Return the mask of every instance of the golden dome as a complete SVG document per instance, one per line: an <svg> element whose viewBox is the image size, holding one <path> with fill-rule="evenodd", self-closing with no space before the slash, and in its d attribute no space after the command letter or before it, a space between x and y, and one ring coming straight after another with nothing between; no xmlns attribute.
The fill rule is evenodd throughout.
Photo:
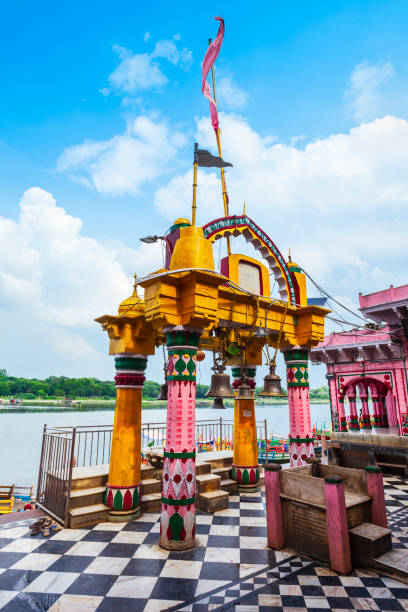
<svg viewBox="0 0 408 612"><path fill-rule="evenodd" d="M137 275L135 272L134 277L134 282L132 295L127 298L128 299L123 300L119 306L118 310L118 314L123 315L127 313L131 313L137 311L139 308L136 306L142 306L143 302L142 298L138 296L137 289Z"/></svg>

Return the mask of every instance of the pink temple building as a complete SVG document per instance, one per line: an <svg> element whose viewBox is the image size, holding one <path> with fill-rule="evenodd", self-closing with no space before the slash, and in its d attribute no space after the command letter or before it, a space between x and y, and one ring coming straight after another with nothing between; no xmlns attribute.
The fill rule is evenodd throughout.
<svg viewBox="0 0 408 612"><path fill-rule="evenodd" d="M332 431L355 431L377 429L398 435L408 435L408 381L406 365L408 354L408 285L394 288L392 285L389 289L366 295L359 294L360 311L374 322L373 329L368 328L330 334L310 352L312 363L326 363L330 396L332 423Z"/></svg>

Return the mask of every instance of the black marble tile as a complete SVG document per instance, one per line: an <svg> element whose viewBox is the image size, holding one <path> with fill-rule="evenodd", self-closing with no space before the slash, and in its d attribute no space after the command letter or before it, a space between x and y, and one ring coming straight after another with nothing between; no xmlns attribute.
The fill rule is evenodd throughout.
<svg viewBox="0 0 408 612"><path fill-rule="evenodd" d="M25 556L26 553L3 552L0 552L0 568L6 568L10 567Z"/></svg>
<svg viewBox="0 0 408 612"><path fill-rule="evenodd" d="M138 544L114 543L110 543L103 549L102 553L104 557L113 557L132 558L138 547ZM158 542L158 538L159 534L153 534L156 535L156 543Z"/></svg>
<svg viewBox="0 0 408 612"><path fill-rule="evenodd" d="M337 576L331 576L319 575L318 577L319 581L322 586L343 586L341 581L339 577Z"/></svg>
<svg viewBox="0 0 408 612"><path fill-rule="evenodd" d="M200 573L200 579L234 581L239 579L239 564L231 563L209 562L204 563Z"/></svg>
<svg viewBox="0 0 408 612"><path fill-rule="evenodd" d="M288 595L281 595L282 606L285 608L294 607L301 608L306 607L304 599L302 596Z"/></svg>
<svg viewBox="0 0 408 612"><path fill-rule="evenodd" d="M214 525L231 525L235 526L239 525L239 517L235 517L221 516L214 515L212 523Z"/></svg>
<svg viewBox="0 0 408 612"><path fill-rule="evenodd" d="M208 540L207 547L227 548L239 548L239 536L227 536L209 535Z"/></svg>
<svg viewBox="0 0 408 612"><path fill-rule="evenodd" d="M8 569L0 574L0 590L19 591L23 590L41 574L41 571L25 570L18 570Z"/></svg>
<svg viewBox="0 0 408 612"><path fill-rule="evenodd" d="M147 604L148 599L121 598L116 597L106 597L102 602L97 608L98 612L142 612Z"/></svg>
<svg viewBox="0 0 408 612"><path fill-rule="evenodd" d="M36 553L51 554L61 554L63 555L69 551L77 542L69 541L55 540L51 539L46 541L38 547L35 551Z"/></svg>
<svg viewBox="0 0 408 612"><path fill-rule="evenodd" d="M253 495L255 496L241 496L240 498L240 502L243 503L261 503L262 499L261 500L261 495L256 495L258 496Z"/></svg>
<svg viewBox="0 0 408 612"><path fill-rule="evenodd" d="M4 537L0 537L0 550L4 547L9 544L13 541L12 539L8 539Z"/></svg>
<svg viewBox="0 0 408 612"><path fill-rule="evenodd" d="M160 573L166 561L161 559L148 559L136 558L130 560L123 571L121 575L142 576L159 576Z"/></svg>
<svg viewBox="0 0 408 612"><path fill-rule="evenodd" d="M315 585L302 585L301 587L303 596L306 597L325 597L325 594L322 587Z"/></svg>
<svg viewBox="0 0 408 612"><path fill-rule="evenodd" d="M149 533L143 541L143 544L154 545L159 543L159 539L160 535L159 533Z"/></svg>
<svg viewBox="0 0 408 612"><path fill-rule="evenodd" d="M257 537L267 537L267 529L266 527L254 526L240 526L239 532L240 536Z"/></svg>
<svg viewBox="0 0 408 612"><path fill-rule="evenodd" d="M240 548L240 563L257 564L262 564L269 565L275 562L275 553L271 550L244 549Z"/></svg>
<svg viewBox="0 0 408 612"><path fill-rule="evenodd" d="M183 551L171 551L167 559L173 559L193 561L204 561L205 554L206 548L202 546L196 546L196 547Z"/></svg>
<svg viewBox="0 0 408 612"><path fill-rule="evenodd" d="M159 577L150 596L150 599L171 599L184 601L188 601L194 598L198 580L179 578L171 578Z"/></svg>
<svg viewBox="0 0 408 612"><path fill-rule="evenodd" d="M19 593L2 608L2 612L41 612L49 610L51 607L57 600L60 596L59 594L45 593Z"/></svg>
<svg viewBox="0 0 408 612"><path fill-rule="evenodd" d="M401 585L401 587L387 587L394 596L395 597L401 599L408 599L408 584L405 588Z"/></svg>
<svg viewBox="0 0 408 612"><path fill-rule="evenodd" d="M344 586L345 589L349 597L358 598L371 598L371 596L369 592L365 587L355 586Z"/></svg>
<svg viewBox="0 0 408 612"><path fill-rule="evenodd" d="M243 517L263 517L266 515L265 514L264 510L254 509L255 510L249 509L241 509L240 512L240 516Z"/></svg>
<svg viewBox="0 0 408 612"><path fill-rule="evenodd" d="M329 604L331 609L345 609L349 610L354 608L354 607L348 597L327 597L327 600Z"/></svg>
<svg viewBox="0 0 408 612"><path fill-rule="evenodd" d="M382 598L374 598L373 600L381 611L399 611L406 610L406 607L404 607L396 600L398 599Z"/></svg>
<svg viewBox="0 0 408 612"><path fill-rule="evenodd" d="M65 593L70 594L98 596L105 596L117 579L117 576L109 575L81 574L69 587Z"/></svg>
<svg viewBox="0 0 408 612"><path fill-rule="evenodd" d="M232 509L238 509L240 506L240 502L231 502L230 500L229 504L229 508Z"/></svg>
<svg viewBox="0 0 408 612"><path fill-rule="evenodd" d="M88 556L68 555L64 555L53 564L49 567L47 571L80 573L84 571L94 559L95 557Z"/></svg>
<svg viewBox="0 0 408 612"><path fill-rule="evenodd" d="M117 535L117 531L101 530L97 530L95 529L86 534L81 540L82 541L108 542L109 542Z"/></svg>
<svg viewBox="0 0 408 612"><path fill-rule="evenodd" d="M130 522L126 524L122 531L131 531L144 532L148 533L153 527L155 523L155 522L142 521L138 521L136 522Z"/></svg>
<svg viewBox="0 0 408 612"><path fill-rule="evenodd" d="M195 529L197 535L208 535L210 531L211 527L211 525L203 524L196 524Z"/></svg>

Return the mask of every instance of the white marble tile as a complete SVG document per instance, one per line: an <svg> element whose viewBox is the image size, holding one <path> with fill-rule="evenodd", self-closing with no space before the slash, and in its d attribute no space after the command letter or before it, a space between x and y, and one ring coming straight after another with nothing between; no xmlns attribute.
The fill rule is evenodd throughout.
<svg viewBox="0 0 408 612"><path fill-rule="evenodd" d="M13 539L20 538L25 535L31 532L30 531L28 527L29 526L19 526L21 527L8 528L1 531L1 536L2 538Z"/></svg>
<svg viewBox="0 0 408 612"><path fill-rule="evenodd" d="M0 590L0 609L4 607L11 599L17 595L18 591L12 591Z"/></svg>
<svg viewBox="0 0 408 612"><path fill-rule="evenodd" d="M147 536L149 534L145 532L127 531L120 531L111 541L111 543L118 543L137 544L141 544Z"/></svg>
<svg viewBox="0 0 408 612"><path fill-rule="evenodd" d="M218 516L233 517L238 517L240 516L240 512L239 508L235 509L229 508L223 510L217 511L216 515ZM212 514L210 517L212 523Z"/></svg>
<svg viewBox="0 0 408 612"><path fill-rule="evenodd" d="M279 590L281 595L296 596L302 596L302 591L300 586L298 585L284 584L280 584L279 586Z"/></svg>
<svg viewBox="0 0 408 612"><path fill-rule="evenodd" d="M99 555L108 544L107 542L84 541L80 541L75 544L69 549L69 555L84 556L91 556L91 557Z"/></svg>
<svg viewBox="0 0 408 612"><path fill-rule="evenodd" d="M196 515L196 523L199 524L207 524L211 525L213 520L213 515ZM219 515L219 512L217 512L217 515Z"/></svg>
<svg viewBox="0 0 408 612"><path fill-rule="evenodd" d="M157 545L147 545L141 544L138 548L132 558L160 559L167 559L170 553L170 551L163 548Z"/></svg>
<svg viewBox="0 0 408 612"><path fill-rule="evenodd" d="M240 525L243 526L266 526L266 518L264 517L240 517Z"/></svg>
<svg viewBox="0 0 408 612"><path fill-rule="evenodd" d="M48 554L36 553L34 552L27 555L14 564L10 569L32 570L39 571L45 571L63 555L57 554Z"/></svg>
<svg viewBox="0 0 408 612"><path fill-rule="evenodd" d="M239 576L241 579L253 573L261 570L266 568L265 564L248 564L240 563L239 572Z"/></svg>
<svg viewBox="0 0 408 612"><path fill-rule="evenodd" d="M104 598L100 596L72 595L68 594L64 594L49 608L49 612L77 612L81 611L88 612L92 612L96 610Z"/></svg>
<svg viewBox="0 0 408 612"><path fill-rule="evenodd" d="M26 592L49 593L63 594L80 574L78 573L45 571L40 575L23 590Z"/></svg>
<svg viewBox="0 0 408 612"><path fill-rule="evenodd" d="M213 580L199 579L197 585L196 589L195 596L203 595L215 589L220 588L228 584L229 581L219 580Z"/></svg>
<svg viewBox="0 0 408 612"><path fill-rule="evenodd" d="M129 562L130 558L114 557L108 557L98 556L87 566L83 573L95 574L114 575L120 575L126 566Z"/></svg>
<svg viewBox="0 0 408 612"><path fill-rule="evenodd" d="M322 597L309 597L305 596L305 602L308 609L311 608L331 609L329 603L326 598Z"/></svg>
<svg viewBox="0 0 408 612"><path fill-rule="evenodd" d="M106 597L117 597L140 598L148 599L152 591L157 580L157 577L131 576L119 576L116 581L108 592Z"/></svg>
<svg viewBox="0 0 408 612"><path fill-rule="evenodd" d="M53 536L53 540L72 541L78 541L82 539L90 530L86 529L63 529L57 533Z"/></svg>
<svg viewBox="0 0 408 612"><path fill-rule="evenodd" d="M240 509L253 510L264 510L263 505L262 503L254 502L249 502L241 501L240 505Z"/></svg>
<svg viewBox="0 0 408 612"><path fill-rule="evenodd" d="M342 585L347 586L353 586L364 587L364 585L362 581L357 577L351 576L339 576L340 582L341 580Z"/></svg>
<svg viewBox="0 0 408 612"><path fill-rule="evenodd" d="M194 579L198 579L201 571L202 565L202 561L194 561L180 560L168 559L164 565L160 574L160 577Z"/></svg>
<svg viewBox="0 0 408 612"><path fill-rule="evenodd" d="M260 537L240 536L240 549L255 549L259 550L268 548L267 543L267 537Z"/></svg>
<svg viewBox="0 0 408 612"><path fill-rule="evenodd" d="M208 539L208 535L204 534L198 534L200 535L196 535L196 546L203 547L207 547Z"/></svg>
<svg viewBox="0 0 408 612"><path fill-rule="evenodd" d="M102 522L104 523L99 523L93 527L93 531L97 530L110 531L116 531L118 532L122 530L126 524L127 523Z"/></svg>
<svg viewBox="0 0 408 612"><path fill-rule="evenodd" d="M162 612L162 611L182 603L182 601L173 600L169 600L149 599L149 600L144 608L143 612Z"/></svg>
<svg viewBox="0 0 408 612"><path fill-rule="evenodd" d="M239 536L239 526L233 525L211 525L210 531L210 535L227 536Z"/></svg>
<svg viewBox="0 0 408 612"><path fill-rule="evenodd" d="M240 553L239 549L227 548L210 547L206 549L205 558L205 562L211 562L234 563L240 563Z"/></svg>
<svg viewBox="0 0 408 612"><path fill-rule="evenodd" d="M20 538L13 541L1 549L1 552L13 552L28 553L33 551L43 544L44 540L43 538L39 539L33 537L32 539L24 538Z"/></svg>

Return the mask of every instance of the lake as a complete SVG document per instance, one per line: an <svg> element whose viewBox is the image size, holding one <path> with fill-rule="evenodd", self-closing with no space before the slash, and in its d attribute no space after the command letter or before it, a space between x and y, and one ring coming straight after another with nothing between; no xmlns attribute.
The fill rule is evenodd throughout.
<svg viewBox="0 0 408 612"><path fill-rule="evenodd" d="M63 408L56 412L51 412L45 407L35 407L32 412L17 412L5 411L3 406L0 411L0 485L15 483L17 485L36 485L41 450L42 432L44 424L52 426L107 425L113 425L114 410L106 410L83 409L79 411ZM272 431L286 436L289 430L288 405L282 403L257 405L256 410L256 420L267 420L268 428L268 435ZM233 419L233 406L221 410L215 410L208 407L197 407L196 420L217 419L221 416L226 419ZM319 427L324 421L328 427L330 420L330 408L328 403L311 404L311 412L312 422ZM166 408L156 408L142 410L142 423L157 423L166 421Z"/></svg>

